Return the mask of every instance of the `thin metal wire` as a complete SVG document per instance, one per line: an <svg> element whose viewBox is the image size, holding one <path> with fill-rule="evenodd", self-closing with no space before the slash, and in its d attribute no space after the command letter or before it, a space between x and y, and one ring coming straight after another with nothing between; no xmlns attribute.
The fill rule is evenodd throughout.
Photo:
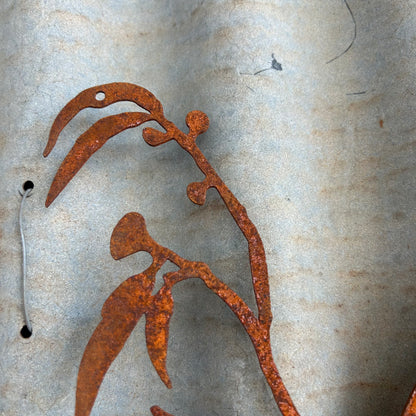
<svg viewBox="0 0 416 416"><path fill-rule="evenodd" d="M350 50L354 43L357 37L357 23L354 15L350 6L347 1L348 0L343 0L353 21L353 29L354 27L353 37L350 43L346 49L342 52L333 58L326 62L326 64L328 64L334 61L339 58Z"/></svg>
<svg viewBox="0 0 416 416"><path fill-rule="evenodd" d="M29 195L34 188L29 188L23 193L19 213L19 226L22 245L22 285L23 307L24 317L26 326L28 330L32 333L32 328L27 307L26 292L27 265L26 252L26 246L23 229L23 208L25 200Z"/></svg>

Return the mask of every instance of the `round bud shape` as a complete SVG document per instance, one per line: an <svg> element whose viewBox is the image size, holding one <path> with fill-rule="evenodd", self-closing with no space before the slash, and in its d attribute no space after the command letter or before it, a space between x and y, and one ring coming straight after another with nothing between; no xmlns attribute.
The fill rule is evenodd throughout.
<svg viewBox="0 0 416 416"><path fill-rule="evenodd" d="M204 204L206 199L207 185L203 182L194 182L190 184L189 184L187 188L187 195L190 200L194 203L198 205L202 205Z"/></svg>
<svg viewBox="0 0 416 416"><path fill-rule="evenodd" d="M189 128L190 134L197 136L203 133L208 129L209 125L209 121L208 116L204 113L200 111L195 110L188 113L186 117L186 123Z"/></svg>
<svg viewBox="0 0 416 416"><path fill-rule="evenodd" d="M140 251L145 251L150 253L152 249L159 245L151 238L147 231L144 218L138 213L132 212L125 215L117 224L113 231L110 242L110 250L112 257L116 260L118 260Z"/></svg>

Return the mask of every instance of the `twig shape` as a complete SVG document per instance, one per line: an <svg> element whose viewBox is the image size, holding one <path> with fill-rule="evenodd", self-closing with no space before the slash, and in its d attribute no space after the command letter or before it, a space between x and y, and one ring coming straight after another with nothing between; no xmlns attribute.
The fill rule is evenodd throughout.
<svg viewBox="0 0 416 416"><path fill-rule="evenodd" d="M209 125L208 117L200 111L191 111L185 119L190 131L185 134L164 117L162 105L150 92L136 85L124 83L112 83L85 90L67 104L58 115L52 127L44 155L48 155L53 148L61 131L78 112L87 107L101 108L119 101L133 101L148 112L124 113L101 119L76 140L75 144L62 163L52 183L45 205L50 205L91 156L111 137L125 129L134 127L150 120L156 120L166 132L148 128L143 130L143 137L149 145L157 146L173 139L189 153L205 176L204 181L191 183L187 189L187 195L192 202L201 205L205 202L207 189L216 188L247 241L253 286L258 310L258 317L251 311L241 298L216 277L212 273L206 264L186 260L169 250L158 245L148 234L142 217L138 214L127 214L115 228L111 241L112 256L117 259L136 251L147 250L153 257L153 264L143 273L131 277L121 284L105 302L102 312L103 319L94 332L87 346L80 366L77 389L76 416L89 416L101 383L110 365L118 354L142 315L146 315L146 339L150 358L157 372L168 388L172 385L166 370L166 359L169 321L173 311L173 300L170 288L178 281L190 278L199 278L231 308L245 328L254 346L263 372L271 388L277 404L284 416L298 416L297 411L280 377L273 360L270 342L270 327L272 319L267 268L264 248L257 229L249 218L245 209L224 183L209 163L196 144L196 137L206 131ZM155 296L151 295L157 271L167 259L181 267L178 272L165 275L165 284ZM153 408L153 414L163 414L160 408ZM104 95L104 99L98 99L98 94Z"/></svg>
<svg viewBox="0 0 416 416"><path fill-rule="evenodd" d="M113 83L91 88L82 92L65 106L54 121L44 155L48 155L53 148L61 131L78 112L87 107L101 108L120 101L132 101L147 111L119 114L101 119L77 139L73 147L60 166L49 191L45 206L50 205L91 156L111 137L126 129L138 126L146 121L153 120L158 122L166 132L148 128L143 129L143 138L150 146L157 146L173 139L189 153L205 176L203 181L190 183L187 188L188 198L197 205L204 205L208 188L216 188L247 241L253 286L257 305L257 316L235 292L213 274L205 263L186 260L167 248L160 246L148 234L143 217L137 213L126 214L115 227L111 239L110 248L113 258L117 260L140 251L147 251L152 255L153 263L147 270L124 281L107 299L102 309L102 320L95 330L84 352L78 375L75 416L89 416L106 372L119 353L140 318L146 316L146 341L150 359L158 374L168 388L172 387L166 368L169 328L169 324L173 311L172 287L180 281L192 278L198 278L228 305L243 325L253 344L262 370L283 416L299 416L274 362L270 342L270 327L272 319L267 267L264 248L257 229L249 218L245 209L224 183L209 163L196 144L196 137L207 130L209 125L208 117L200 111L191 111L185 119L190 131L186 135L164 117L162 105L150 92L141 87L126 83ZM180 270L164 275L164 286L152 296L156 274L167 260L177 265ZM402 416L416 416L416 392L415 388ZM173 416L156 405L150 409L153 416ZM105 94L103 99L98 98L98 93ZM351 10L345 2L352 16Z"/></svg>

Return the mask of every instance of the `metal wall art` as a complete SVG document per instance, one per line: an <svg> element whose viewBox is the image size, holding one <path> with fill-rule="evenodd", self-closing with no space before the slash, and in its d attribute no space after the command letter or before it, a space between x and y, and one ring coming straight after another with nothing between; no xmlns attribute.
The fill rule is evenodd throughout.
<svg viewBox="0 0 416 416"><path fill-rule="evenodd" d="M150 146L158 146L173 139L189 153L205 177L203 181L190 183L187 188L187 196L195 204L204 205L208 188L216 189L247 241L253 286L257 307L257 314L230 288L212 273L207 264L185 259L169 249L160 245L148 234L144 218L138 213L133 212L125 215L114 228L111 238L110 247L113 258L117 260L140 251L147 251L154 258L151 266L141 273L128 278L107 299L102 309L102 320L92 335L86 348L79 368L76 397L75 416L89 416L101 384L109 367L121 350L142 315L146 319L145 332L148 354L158 375L168 388L173 387L166 368L169 327L174 305L171 288L177 283L186 279L195 278L201 279L209 289L222 299L238 318L251 339L263 373L270 387L277 405L283 416L294 416L299 415L281 378L273 359L270 338L270 327L272 318L267 267L263 243L256 228L249 218L246 210L228 188L207 160L196 144L196 137L208 130L209 122L207 115L199 111L192 111L185 117L189 132L185 134L164 116L162 105L153 94L142 87L127 83L112 83L87 89L70 101L62 110L54 121L44 155L49 156L61 131L75 115L85 108L102 108L120 101L132 101L147 112L127 112L102 118L79 137L59 168L48 193L46 207L50 205L91 156L105 144L107 140L126 129L136 127L148 121L156 121L163 128L164 132L151 128L144 128L142 134L144 139ZM164 284L156 294L152 295L157 273L168 259L179 267L179 271L167 273L163 276ZM413 393L402 416L416 416L416 393ZM150 409L154 416L173 416L156 405Z"/></svg>

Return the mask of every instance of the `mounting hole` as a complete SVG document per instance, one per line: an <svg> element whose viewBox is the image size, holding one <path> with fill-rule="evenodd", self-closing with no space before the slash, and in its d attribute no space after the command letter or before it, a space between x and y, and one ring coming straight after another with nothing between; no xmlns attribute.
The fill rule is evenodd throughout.
<svg viewBox="0 0 416 416"><path fill-rule="evenodd" d="M26 181L23 185L24 192L25 191L35 188L34 187L34 183L31 181L30 180Z"/></svg>
<svg viewBox="0 0 416 416"><path fill-rule="evenodd" d="M95 97L97 101L102 101L104 100L106 96L104 92L98 92Z"/></svg>
<svg viewBox="0 0 416 416"><path fill-rule="evenodd" d="M22 338L27 339L31 337L32 335L32 333L27 326L28 325L24 325L21 330L20 333L22 337Z"/></svg>

